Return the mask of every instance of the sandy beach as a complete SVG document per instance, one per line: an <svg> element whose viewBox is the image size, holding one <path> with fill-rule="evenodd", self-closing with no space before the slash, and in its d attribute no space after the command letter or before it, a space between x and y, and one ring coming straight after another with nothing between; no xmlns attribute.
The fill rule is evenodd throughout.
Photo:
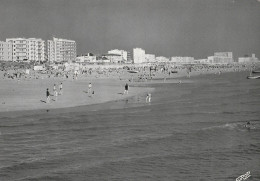
<svg viewBox="0 0 260 181"><path fill-rule="evenodd" d="M139 94L143 94L148 91L152 91L152 88L147 88L131 87L131 83L129 86L129 93L124 95L124 86L125 82L112 79L88 80L69 81L63 80L54 80L45 79L41 80L27 80L21 81L1 80L0 82L1 86L0 91L1 97L0 112L13 111L24 110L47 109L62 108L101 103L113 100L123 99ZM63 83L63 93L62 95L54 96L53 89L54 83L58 89L58 87L61 82ZM50 103L46 103L46 88L49 88L51 96L50 97ZM88 91L88 84L91 82L93 86L94 95L93 92L90 97Z"/></svg>
<svg viewBox="0 0 260 181"><path fill-rule="evenodd" d="M138 95L144 95L155 90L148 85L154 83L183 83L193 81L187 77L192 77L203 74L219 74L225 72L236 71L232 67L228 69L225 68L221 69L217 68L207 69L194 69L188 76L186 68L179 68L177 73L167 73L172 71L169 69L168 71L160 70L152 73L154 77L149 77L149 72L148 68L138 69L139 73L132 74L123 69L120 69L112 71L105 71L101 72L98 70L86 75L80 73L76 78L72 75L68 78L51 76L47 74L32 73L24 78L6 78L3 71L0 72L0 96L1 94L0 103L0 112L45 109L51 109L72 107L102 103L110 101L124 99ZM53 90L53 89L55 83L57 91L59 91L59 86L62 82L63 86L62 95L55 96ZM48 87L50 94L50 102L46 103L46 90ZM89 95L88 92L88 83L92 83L92 89L93 93ZM129 93L124 95L125 84L129 83ZM184 81L183 78L187 78Z"/></svg>

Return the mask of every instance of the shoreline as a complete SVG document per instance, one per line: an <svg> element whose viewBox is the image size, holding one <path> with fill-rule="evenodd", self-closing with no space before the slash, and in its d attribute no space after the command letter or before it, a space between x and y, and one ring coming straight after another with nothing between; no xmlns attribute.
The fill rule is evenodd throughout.
<svg viewBox="0 0 260 181"><path fill-rule="evenodd" d="M217 69L212 70L197 70L190 73L191 78L188 77L185 70L181 70L176 74L168 75L164 73L156 75L154 79L139 82L139 81L130 82L130 75L133 76L133 74L127 74L126 72L120 73L118 79L116 75L97 78L95 73L91 76L83 77L79 76L78 80L58 78L32 79L18 80L4 79L0 79L1 88L0 89L1 100L0 105L0 113L8 113L20 111L25 111L48 110L68 108L75 108L81 106L100 104L112 101L117 101L126 99L140 95L144 95L155 90L152 84L173 83L189 83L193 82L192 77L210 74L220 74ZM61 82L63 83L63 88L64 92L62 96L57 96L57 101L55 96L51 96L51 103L45 103L46 99L45 94L46 88L49 88L51 94L53 94L52 88L55 83L58 89L58 87ZM91 82L95 92L92 97L88 97L87 91L89 82ZM130 87L127 95L123 94L124 90L124 83L128 83ZM221 73L234 72L233 70L222 71ZM246 70L240 71L245 73ZM134 74L136 79L137 74Z"/></svg>

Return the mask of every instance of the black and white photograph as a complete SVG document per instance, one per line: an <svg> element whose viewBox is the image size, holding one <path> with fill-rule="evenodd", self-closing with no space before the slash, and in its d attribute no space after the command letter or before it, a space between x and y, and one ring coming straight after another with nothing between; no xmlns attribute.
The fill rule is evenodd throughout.
<svg viewBox="0 0 260 181"><path fill-rule="evenodd" d="M0 0L0 181L260 181L260 0Z"/></svg>

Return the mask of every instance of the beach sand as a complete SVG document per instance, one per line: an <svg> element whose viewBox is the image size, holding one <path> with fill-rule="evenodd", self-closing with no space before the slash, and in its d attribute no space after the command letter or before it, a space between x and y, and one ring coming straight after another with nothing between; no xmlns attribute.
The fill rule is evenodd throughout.
<svg viewBox="0 0 260 181"><path fill-rule="evenodd" d="M1 86L0 91L1 98L0 99L0 112L15 111L25 110L48 109L62 108L79 106L84 105L96 104L110 101L115 100L124 99L136 95L140 94L144 94L152 91L152 88L136 87L131 87L131 83L129 85L129 93L124 95L124 86L126 82L113 79L101 79L91 80L89 79L73 81L71 80L48 79L38 80L40 79L24 80L19 81L17 80L5 80L1 79L0 82ZM53 91L53 87L55 83L58 91L58 87L61 82L63 83L63 94L57 96L57 101ZM48 88L51 95L50 98L50 103L46 103L46 89ZM91 81L92 85L92 89L94 92L94 94L88 94L88 85Z"/></svg>
<svg viewBox="0 0 260 181"><path fill-rule="evenodd" d="M3 72L0 72L0 96L0 112L20 111L25 110L52 109L73 107L86 105L97 104L117 100L126 99L138 95L145 95L155 89L148 85L150 84L159 83L179 83L192 82L192 79L188 79L186 69L179 69L178 73L169 75L161 72L156 72L153 79L144 81L138 79L139 74L131 74L122 69L120 73L112 72L108 74L99 74L95 72L91 75L86 76L80 75L76 81L71 77L68 79L56 77L47 78L47 75L40 77L37 79L32 78L22 79L7 79L3 78ZM204 70L192 71L190 75L192 77L203 74L217 74L219 70L215 69L216 70ZM63 84L63 94L56 97L54 96L53 87L56 83L56 89L58 90L61 81ZM88 83L92 83L94 94L88 95ZM50 103L46 103L46 89L48 88L51 95L50 98ZM129 85L129 94L124 94L124 86L127 82ZM131 83L131 79L135 80Z"/></svg>

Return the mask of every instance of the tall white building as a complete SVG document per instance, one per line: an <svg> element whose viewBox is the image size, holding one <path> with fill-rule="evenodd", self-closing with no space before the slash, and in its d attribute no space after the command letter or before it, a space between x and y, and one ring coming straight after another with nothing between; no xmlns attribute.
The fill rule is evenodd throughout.
<svg viewBox="0 0 260 181"><path fill-rule="evenodd" d="M5 42L11 43L12 49L12 60L15 61L21 61L25 60L34 61L44 61L45 59L45 41L41 39L33 38L27 38L29 39L23 38L10 38L5 40L7 41Z"/></svg>
<svg viewBox="0 0 260 181"><path fill-rule="evenodd" d="M0 41L0 61L12 61L12 44L9 42Z"/></svg>
<svg viewBox="0 0 260 181"><path fill-rule="evenodd" d="M145 62L145 50L144 50L140 48L134 48L133 51L133 55L134 63L141 63Z"/></svg>
<svg viewBox="0 0 260 181"><path fill-rule="evenodd" d="M128 51L115 49L113 50L108 51L108 54L116 54L120 55L122 60L125 61L129 60L128 59L127 54L127 52Z"/></svg>
<svg viewBox="0 0 260 181"><path fill-rule="evenodd" d="M71 62L76 60L76 42L73 40L62 39L54 38L53 36L53 40L48 40L47 53L48 57L48 61L53 62Z"/></svg>

